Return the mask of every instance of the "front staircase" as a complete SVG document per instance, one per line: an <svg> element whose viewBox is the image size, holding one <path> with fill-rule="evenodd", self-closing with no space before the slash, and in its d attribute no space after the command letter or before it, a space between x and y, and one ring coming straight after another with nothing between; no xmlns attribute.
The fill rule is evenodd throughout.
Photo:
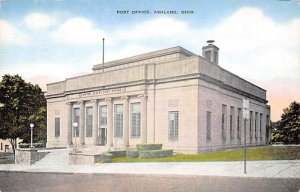
<svg viewBox="0 0 300 192"><path fill-rule="evenodd" d="M49 150L42 150L39 152L44 152L48 154L43 158L38 161L33 165L38 166L56 167L60 167L67 166L69 161L69 152L72 150L68 149L53 149Z"/></svg>

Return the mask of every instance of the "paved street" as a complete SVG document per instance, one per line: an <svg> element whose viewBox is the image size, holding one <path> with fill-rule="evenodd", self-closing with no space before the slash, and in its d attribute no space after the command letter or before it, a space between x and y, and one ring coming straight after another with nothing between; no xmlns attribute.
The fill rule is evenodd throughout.
<svg viewBox="0 0 300 192"><path fill-rule="evenodd" d="M143 174L139 175L134 174L130 175L126 174L87 174L49 173L3 172L0 172L0 190L3 192L9 191L28 192L38 192L42 191L47 192L70 191L74 192L89 191L127 191L134 192L161 191L166 192L170 191L174 192L179 191L190 192L197 191L208 191L212 192L216 191L229 192L241 192L239 191L250 192L297 192L300 187L300 179L268 178L253 178L230 177L208 176L166 175L147 175Z"/></svg>

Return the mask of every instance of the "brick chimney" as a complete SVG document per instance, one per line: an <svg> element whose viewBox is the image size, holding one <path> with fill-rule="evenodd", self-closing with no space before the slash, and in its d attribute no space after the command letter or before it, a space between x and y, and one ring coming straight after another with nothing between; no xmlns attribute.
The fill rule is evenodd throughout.
<svg viewBox="0 0 300 192"><path fill-rule="evenodd" d="M214 64L218 65L219 49L218 47L213 44L214 42L214 40L209 40L207 41L208 45L207 46L203 46L202 49L202 56L208 61Z"/></svg>

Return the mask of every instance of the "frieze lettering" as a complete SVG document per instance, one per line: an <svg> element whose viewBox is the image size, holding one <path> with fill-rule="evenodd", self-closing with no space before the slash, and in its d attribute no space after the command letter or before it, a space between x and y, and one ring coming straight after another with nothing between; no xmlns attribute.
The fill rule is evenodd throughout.
<svg viewBox="0 0 300 192"><path fill-rule="evenodd" d="M126 88L118 88L114 89L102 90L96 91L83 93L79 94L79 97L86 97L98 95L105 95L109 94L118 93L125 92L126 90Z"/></svg>

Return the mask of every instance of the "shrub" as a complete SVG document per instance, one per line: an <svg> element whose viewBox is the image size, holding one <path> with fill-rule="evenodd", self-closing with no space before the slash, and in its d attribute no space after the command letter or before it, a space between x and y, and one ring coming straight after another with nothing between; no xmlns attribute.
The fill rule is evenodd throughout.
<svg viewBox="0 0 300 192"><path fill-rule="evenodd" d="M45 146L45 144L43 143L35 143L33 144L35 148L44 148Z"/></svg>
<svg viewBox="0 0 300 192"><path fill-rule="evenodd" d="M139 151L139 158L159 158L171 156L173 155L173 150L147 150L145 151Z"/></svg>
<svg viewBox="0 0 300 192"><path fill-rule="evenodd" d="M130 150L126 151L126 154L127 158L138 158L139 156L139 152L135 150Z"/></svg>
<svg viewBox="0 0 300 192"><path fill-rule="evenodd" d="M137 144L136 147L138 151L151 150L161 150L162 148L162 144Z"/></svg>
<svg viewBox="0 0 300 192"><path fill-rule="evenodd" d="M110 163L112 159L113 155L112 154L108 152L105 152L101 154L101 156L103 163Z"/></svg>
<svg viewBox="0 0 300 192"><path fill-rule="evenodd" d="M109 154L110 152L113 156L113 158L118 157L126 157L126 151L125 150L123 151L109 151Z"/></svg>
<svg viewBox="0 0 300 192"><path fill-rule="evenodd" d="M45 147L45 143L33 143L33 147L36 148L44 148ZM32 144L28 143L19 143L19 148L30 148L30 145Z"/></svg>
<svg viewBox="0 0 300 192"><path fill-rule="evenodd" d="M29 148L30 146L30 144L26 143L20 143L19 146L19 148Z"/></svg>

